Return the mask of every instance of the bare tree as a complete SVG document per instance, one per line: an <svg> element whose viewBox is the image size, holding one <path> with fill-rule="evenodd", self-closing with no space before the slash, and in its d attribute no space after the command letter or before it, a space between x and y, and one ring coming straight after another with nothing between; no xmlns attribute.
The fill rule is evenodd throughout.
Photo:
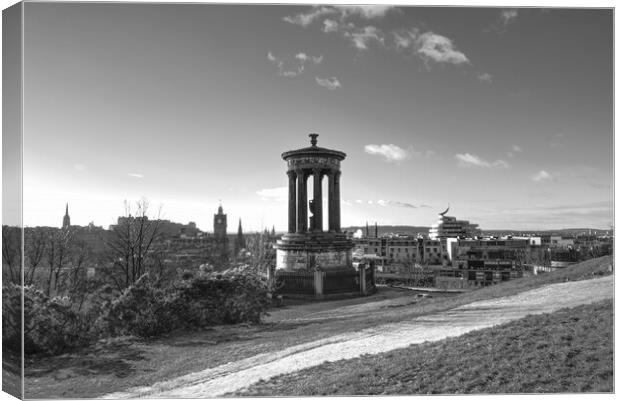
<svg viewBox="0 0 620 401"><path fill-rule="evenodd" d="M67 228L61 229L53 229L49 230L46 238L47 245L45 249L49 268L49 272L47 280L47 295L50 296L58 291L59 287L62 287L61 279L61 275L63 268L67 267L70 257L70 250L74 237L73 229Z"/></svg>
<svg viewBox="0 0 620 401"><path fill-rule="evenodd" d="M34 228L28 228L24 230L25 243L24 250L24 254L25 260L24 265L25 269L24 276L24 285L30 285L34 284L36 271L44 257L47 245L46 230L41 228L38 227Z"/></svg>
<svg viewBox="0 0 620 401"><path fill-rule="evenodd" d="M4 225L2 227L2 253L3 275L4 280L9 281L14 284L21 285L21 257L22 253L21 246L21 228Z"/></svg>
<svg viewBox="0 0 620 401"><path fill-rule="evenodd" d="M155 264L152 255L153 245L160 236L161 221L158 214L152 221L148 216L149 203L145 198L137 202L133 215L131 207L126 200L125 205L125 216L120 218L117 225L112 228L112 232L107 242L108 254L112 263L111 271L107 274L120 290L133 284Z"/></svg>

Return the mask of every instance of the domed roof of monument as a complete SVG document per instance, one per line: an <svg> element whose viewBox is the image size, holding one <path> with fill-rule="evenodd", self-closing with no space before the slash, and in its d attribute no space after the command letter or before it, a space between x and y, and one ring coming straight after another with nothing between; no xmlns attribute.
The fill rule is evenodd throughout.
<svg viewBox="0 0 620 401"><path fill-rule="evenodd" d="M316 146L318 134L308 134L311 139L311 146L309 147L283 152L281 157L285 160L291 158L309 156L322 156L335 158L339 160L344 160L347 155L343 152L339 151L320 147Z"/></svg>

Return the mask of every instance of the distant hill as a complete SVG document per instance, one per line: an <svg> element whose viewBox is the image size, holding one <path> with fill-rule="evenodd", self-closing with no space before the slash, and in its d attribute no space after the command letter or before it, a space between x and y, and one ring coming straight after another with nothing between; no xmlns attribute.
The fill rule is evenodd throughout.
<svg viewBox="0 0 620 401"><path fill-rule="evenodd" d="M400 225L394 226L382 225L377 226L379 236L392 233L395 234L411 235L424 234L428 234L430 227L418 226L408 226ZM366 226L351 226L342 228L342 231L355 232L360 228L365 235ZM369 230L370 236L374 236L375 229L374 225L369 225Z"/></svg>
<svg viewBox="0 0 620 401"><path fill-rule="evenodd" d="M570 236L587 235L591 234L597 236L602 235L613 234L611 230L607 230L584 228L566 228L568 229L546 230L537 231L533 230L514 230L508 229L482 230L483 236L500 236L511 235L515 236L526 235L543 235ZM378 225L378 235L388 234L417 235L417 234L428 235L430 227L420 226L413 226L399 225L395 226L383 225ZM342 228L342 231L355 232L360 228L365 235L366 226L351 226ZM370 236L374 236L375 225L369 225L369 230Z"/></svg>

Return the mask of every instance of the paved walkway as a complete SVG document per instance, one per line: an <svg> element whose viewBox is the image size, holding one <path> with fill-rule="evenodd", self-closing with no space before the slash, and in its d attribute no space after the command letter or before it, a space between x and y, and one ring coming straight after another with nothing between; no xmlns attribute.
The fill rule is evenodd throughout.
<svg viewBox="0 0 620 401"><path fill-rule="evenodd" d="M236 361L155 384L151 386L134 388L126 391L109 394L105 398L133 398L137 397L160 398L194 398L217 397L246 387L261 380L266 380L279 375L318 365L327 361L355 358L364 354L377 354L428 341L438 341L447 337L458 336L470 331L489 327L534 314L548 313L563 308L592 303L613 297L613 275L595 279L554 284L511 296L467 304L454 309L392 324L387 324L360 331L343 334Z"/></svg>

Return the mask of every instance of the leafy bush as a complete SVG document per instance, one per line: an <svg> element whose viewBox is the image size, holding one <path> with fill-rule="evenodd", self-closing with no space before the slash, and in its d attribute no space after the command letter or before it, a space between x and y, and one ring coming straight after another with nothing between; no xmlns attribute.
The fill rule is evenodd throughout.
<svg viewBox="0 0 620 401"><path fill-rule="evenodd" d="M215 324L247 322L258 323L262 315L266 313L269 303L267 295L268 290L265 280L253 273L245 271L229 271L231 272L205 274L184 282L176 289L176 294L171 306L177 316L181 318L185 327L203 327Z"/></svg>
<svg viewBox="0 0 620 401"><path fill-rule="evenodd" d="M3 343L6 347L15 352L21 352L21 292L23 287L24 303L24 330L23 334L24 344L24 353L29 354L41 353L50 354L56 354L84 346L95 340L97 336L94 331L92 315L76 309L72 301L67 297L55 297L50 299L42 292L31 286L22 287L13 284L3 287Z"/></svg>
<svg viewBox="0 0 620 401"><path fill-rule="evenodd" d="M184 275L182 280L172 287L166 289L156 288L146 275L129 287L116 299L109 304L100 320L109 335L135 335L141 337L153 337L179 329L201 328L219 324L231 324L243 322L258 323L269 306L266 282L261 277L250 272L234 270L229 272L192 275Z"/></svg>

